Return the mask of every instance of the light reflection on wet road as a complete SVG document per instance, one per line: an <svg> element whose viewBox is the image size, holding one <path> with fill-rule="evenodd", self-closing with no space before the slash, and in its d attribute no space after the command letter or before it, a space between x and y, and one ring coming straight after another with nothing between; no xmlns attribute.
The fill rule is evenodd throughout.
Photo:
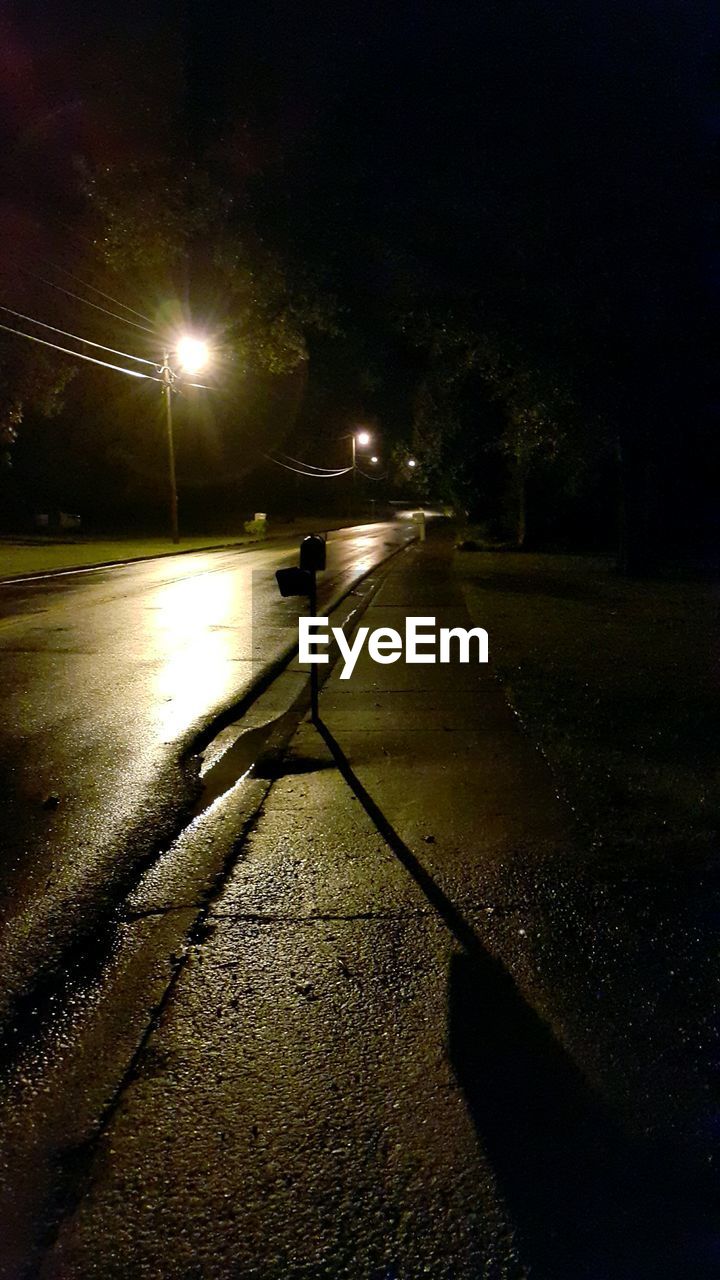
<svg viewBox="0 0 720 1280"><path fill-rule="evenodd" d="M0 694L0 781L5 799L0 870L1 949L0 1017L7 1006L8 993L25 988L35 968L57 956L106 897L172 832L188 793L189 778L179 759L201 729L250 688L259 675L296 637L297 600L279 600L273 570L297 560L297 545L285 542L248 551L203 552L101 570L0 586L0 650L3 676ZM320 604L336 596L410 536L408 525L398 522L335 532L328 543L328 570L322 577Z"/></svg>

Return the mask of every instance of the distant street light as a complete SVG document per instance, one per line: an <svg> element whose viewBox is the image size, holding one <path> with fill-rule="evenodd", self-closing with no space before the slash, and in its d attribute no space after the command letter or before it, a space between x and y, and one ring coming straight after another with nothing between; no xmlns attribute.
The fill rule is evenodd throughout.
<svg viewBox="0 0 720 1280"><path fill-rule="evenodd" d="M173 386L177 379L177 375L170 363L170 350L166 348L163 354L163 364L160 370L166 406L166 428L168 452L170 519L173 544L178 544L180 539L179 530L178 505L173 429L172 402ZM174 349L177 364L186 374L195 375L208 365L210 354L207 343L189 334L184 334L178 339Z"/></svg>
<svg viewBox="0 0 720 1280"><path fill-rule="evenodd" d="M353 495L355 494L357 485L356 477L357 473L356 452L356 447L358 444L363 447L369 445L371 441L371 434L364 430L357 433L353 432L351 436L352 446L352 479Z"/></svg>
<svg viewBox="0 0 720 1280"><path fill-rule="evenodd" d="M373 455L370 459L371 464L377 464L379 460L377 456Z"/></svg>
<svg viewBox="0 0 720 1280"><path fill-rule="evenodd" d="M369 432L363 430L359 432L351 434L352 450L352 467L354 476L356 469L356 450L357 444L364 448L371 443L371 436Z"/></svg>
<svg viewBox="0 0 720 1280"><path fill-rule="evenodd" d="M417 462L414 458L410 458L409 460L408 458L407 464L409 468L413 469L417 466Z"/></svg>
<svg viewBox="0 0 720 1280"><path fill-rule="evenodd" d="M339 440L350 439L351 443L351 468L350 466L353 495L355 494L356 488L357 462L357 446L365 447L371 443L372 436L367 430L362 430L338 437Z"/></svg>

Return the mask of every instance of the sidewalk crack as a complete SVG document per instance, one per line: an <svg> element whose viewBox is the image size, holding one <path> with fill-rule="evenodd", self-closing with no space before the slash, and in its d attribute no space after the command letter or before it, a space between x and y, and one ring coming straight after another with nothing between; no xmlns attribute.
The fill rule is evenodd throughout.
<svg viewBox="0 0 720 1280"><path fill-rule="evenodd" d="M326 912L302 914L251 912L211 912L208 917L208 923L225 920L237 923L244 922L266 924L284 923L295 924L313 924L323 922L348 922L368 920L391 920L421 918L428 918L434 914L430 909L420 908L413 908L397 911L369 911L345 913Z"/></svg>

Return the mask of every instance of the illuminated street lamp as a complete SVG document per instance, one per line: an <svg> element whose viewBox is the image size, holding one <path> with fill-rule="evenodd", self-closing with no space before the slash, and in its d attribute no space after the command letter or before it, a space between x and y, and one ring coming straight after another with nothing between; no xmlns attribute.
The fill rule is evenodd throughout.
<svg viewBox="0 0 720 1280"><path fill-rule="evenodd" d="M352 447L352 462L353 476L355 475L356 467L356 449L357 445L364 447L368 446L371 441L371 434L364 430L356 433L352 433L351 437Z"/></svg>
<svg viewBox="0 0 720 1280"><path fill-rule="evenodd" d="M355 493L357 483L356 478L357 473L356 452L357 445L365 447L371 443L371 434L364 430L359 432L351 434L352 450L352 479L353 493Z"/></svg>
<svg viewBox="0 0 720 1280"><path fill-rule="evenodd" d="M207 365L210 358L209 348L206 342L191 335L184 335L177 341L176 354L178 362L185 372L192 375L199 374Z"/></svg>
<svg viewBox="0 0 720 1280"><path fill-rule="evenodd" d="M375 465L376 464L377 464L379 460L377 456L373 455L370 459L371 464Z"/></svg>
<svg viewBox="0 0 720 1280"><path fill-rule="evenodd" d="M410 458L409 460L408 458L407 464L409 468L413 469L417 466L417 462L414 458Z"/></svg>
<svg viewBox="0 0 720 1280"><path fill-rule="evenodd" d="M168 452L170 516L172 539L174 544L178 544L180 539L179 532L178 506L172 410L172 394L177 375L170 363L170 350L166 348L163 354L163 363L160 370L166 407L166 428ZM175 362L186 374L195 375L207 366L211 355L207 343L189 334L185 334L178 338L174 350Z"/></svg>

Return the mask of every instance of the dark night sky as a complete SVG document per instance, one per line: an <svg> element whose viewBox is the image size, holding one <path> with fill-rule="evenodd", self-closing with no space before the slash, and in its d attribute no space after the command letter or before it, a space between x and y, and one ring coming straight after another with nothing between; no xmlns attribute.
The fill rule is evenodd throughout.
<svg viewBox="0 0 720 1280"><path fill-rule="evenodd" d="M331 188L342 161L365 208L379 219L389 213L419 222L431 212L446 223L495 206L505 214L523 201L544 196L558 215L562 201L591 220L598 214L592 202L641 200L671 191L689 151L713 124L707 59L712 50L714 7L706 2L598 3L537 2L366 4L349 10L335 4L202 4L80 3L73 6L43 0L33 5L4 5L2 23L2 94L5 173L14 186L37 184L44 174L60 184L74 153L86 151L99 160L171 146L173 125L200 151L210 147L218 163L235 175L279 161L315 161L312 179Z"/></svg>
<svg viewBox="0 0 720 1280"><path fill-rule="evenodd" d="M162 2L4 4L0 18L0 233L10 254L25 240L59 254L77 210L74 159L116 164L166 153L209 163L226 186L253 200L271 235L310 263L371 331L387 297L407 280L414 289L475 291L553 344L587 326L597 345L622 332L625 363L637 370L639 398L668 372L667 351L702 346L707 340L705 289L713 268L712 157L720 118L716 6L707 0L553 0L368 2L351 8L335 4Z"/></svg>

